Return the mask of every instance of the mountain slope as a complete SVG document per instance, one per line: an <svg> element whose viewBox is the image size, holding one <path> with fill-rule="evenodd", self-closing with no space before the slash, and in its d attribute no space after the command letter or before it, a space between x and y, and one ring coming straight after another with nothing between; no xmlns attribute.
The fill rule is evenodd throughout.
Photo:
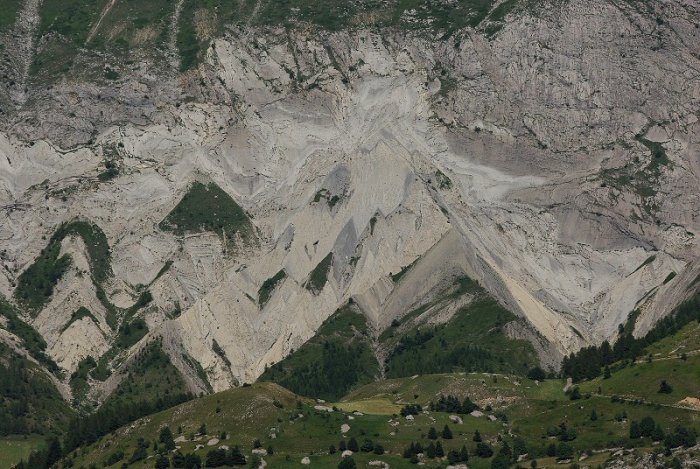
<svg viewBox="0 0 700 469"><path fill-rule="evenodd" d="M586 345L617 339L618 328L633 310L640 311L634 334L641 335L697 289L700 270L698 235L699 54L697 5L683 1L461 1L447 8L442 2L335 3L302 2L296 11L286 2L255 3L102 1L88 3L26 0L7 9L0 23L5 85L0 92L0 240L0 293L21 307L20 316L42 335L49 357L65 370L64 383L91 356L111 378L90 383L98 404L119 386L135 356L156 338L191 392L222 390L253 380L310 339L336 310L353 299L378 334L424 304L456 277L468 276L528 326L509 331L510 336L531 341L544 364L556 369L562 357ZM196 226L182 228L178 210L197 217ZM78 231L63 232L73 224L91 227L92 238Z"/></svg>

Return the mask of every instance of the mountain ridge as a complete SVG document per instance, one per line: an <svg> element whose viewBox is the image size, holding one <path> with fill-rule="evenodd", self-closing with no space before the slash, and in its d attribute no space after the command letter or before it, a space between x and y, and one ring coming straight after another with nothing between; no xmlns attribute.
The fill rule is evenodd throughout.
<svg viewBox="0 0 700 469"><path fill-rule="evenodd" d="M587 345L615 339L631 311L640 310L634 333L641 336L693 292L700 269L698 253L698 150L700 83L692 72L698 68L697 7L682 1L646 5L601 0L580 5L570 2L483 2L479 23L445 32L442 9L399 13L391 27L324 28L313 11L302 9L291 25L267 24L252 23L224 25L224 10L214 21L206 8L186 18L200 46L187 70L178 72L187 55L141 30L157 27L177 37L184 29L170 29L167 10L159 10L135 33L119 32L121 20L112 20L129 2L110 2L111 9L85 9L92 19L68 25L52 19L54 2L23 2L14 29L1 29L7 86L0 92L0 205L3 211L0 293L12 299L22 278L63 223L79 219L96 225L109 243L112 275L105 277L103 298L89 277L90 247L72 237L61 243L60 253L73 259L36 319L23 315L50 343L48 354L70 375L89 354L114 376L91 384L98 401L115 389L132 357L156 336L192 391L221 390L255 380L268 367L308 341L331 314L352 298L379 331L429 301L433 290L454 275L468 275L531 326L513 332L533 341L545 365L557 369L563 356ZM215 219L182 233L165 229L165 220L197 183L219 188L245 213L260 244L225 243ZM138 320L140 335L124 349L115 349L121 329L108 326L109 303L118 309L120 324ZM322 288L307 288L310 275L332 253ZM260 288L282 270L286 277L274 283L268 301L259 302ZM145 38L142 46L120 49L119 38ZM81 306L99 321L85 316L61 331ZM53 49L64 62L37 65ZM180 24L191 2L184 2L174 24ZM26 39L14 46L6 40L14 33ZM498 29L489 27L488 14L500 19ZM153 300L138 302L146 290ZM513 4L510 15L496 12Z"/></svg>

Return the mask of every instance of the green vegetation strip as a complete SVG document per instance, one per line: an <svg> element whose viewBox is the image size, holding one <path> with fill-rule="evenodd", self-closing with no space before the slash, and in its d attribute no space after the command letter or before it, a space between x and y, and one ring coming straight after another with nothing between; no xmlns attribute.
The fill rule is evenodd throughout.
<svg viewBox="0 0 700 469"><path fill-rule="evenodd" d="M208 231L214 232L231 241L236 234L240 235L243 240L252 240L255 234L254 228L245 212L230 196L213 182L206 185L195 181L181 200L159 225L161 230L173 232L178 235Z"/></svg>
<svg viewBox="0 0 700 469"><path fill-rule="evenodd" d="M283 268L282 270L278 271L274 276L264 281L258 291L258 303L261 308L267 303L275 289L286 277L286 273Z"/></svg>
<svg viewBox="0 0 700 469"><path fill-rule="evenodd" d="M335 313L322 324L316 335L298 350L266 370L259 379L263 381L272 381L288 388L299 394L327 399L338 399L352 387L373 380L378 373L378 364L372 352L366 318L347 305Z"/></svg>
<svg viewBox="0 0 700 469"><path fill-rule="evenodd" d="M60 253L61 242L68 236L80 236L86 246L93 280L96 286L100 286L108 277L111 272L111 256L109 246L105 235L97 225L82 221L74 221L60 226L52 236L46 248L42 250L38 258L20 275L15 293L15 297L20 304L35 313L47 303L53 294L53 289L70 265L70 257L66 255L59 257Z"/></svg>
<svg viewBox="0 0 700 469"><path fill-rule="evenodd" d="M305 286L308 290L316 294L320 293L326 285L328 279L328 275L333 261L333 253L329 252L311 272Z"/></svg>

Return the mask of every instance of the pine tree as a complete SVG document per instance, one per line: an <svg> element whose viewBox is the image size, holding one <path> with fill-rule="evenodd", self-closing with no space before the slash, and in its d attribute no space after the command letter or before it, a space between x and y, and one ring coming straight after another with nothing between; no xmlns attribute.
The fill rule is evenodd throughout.
<svg viewBox="0 0 700 469"><path fill-rule="evenodd" d="M437 441L435 447L435 453L438 458L444 457L445 454L441 443L440 441Z"/></svg>
<svg viewBox="0 0 700 469"><path fill-rule="evenodd" d="M354 437L351 437L348 442L348 446L347 444L348 449L354 452L358 452L359 450L359 445L357 441Z"/></svg>
<svg viewBox="0 0 700 469"><path fill-rule="evenodd" d="M166 469L170 468L170 462L167 456L163 455L161 455L156 458L155 465L155 469Z"/></svg>
<svg viewBox="0 0 700 469"><path fill-rule="evenodd" d="M468 450L467 449L465 445L463 445L460 451L460 461L463 462L468 462L469 458Z"/></svg>
<svg viewBox="0 0 700 469"><path fill-rule="evenodd" d="M54 437L50 441L46 458L46 463L47 467L51 466L56 463L60 460L63 454L62 448L60 443L58 439Z"/></svg>
<svg viewBox="0 0 700 469"><path fill-rule="evenodd" d="M594 408L591 412L590 419L592 421L597 421L598 417L596 412Z"/></svg>
<svg viewBox="0 0 700 469"><path fill-rule="evenodd" d="M459 457L459 453L455 450L450 450L447 455L448 461L451 464L455 464L460 461Z"/></svg>
<svg viewBox="0 0 700 469"><path fill-rule="evenodd" d="M435 427L431 427L428 432L427 437L432 440L436 440L438 437L437 431L436 431Z"/></svg>
<svg viewBox="0 0 700 469"><path fill-rule="evenodd" d="M159 437L159 441L164 445L166 450L170 451L174 449L176 445L173 439L173 435L171 431L168 426L164 426L160 431Z"/></svg>
<svg viewBox="0 0 700 469"><path fill-rule="evenodd" d="M442 435L441 435L443 439L452 439L453 437L452 433L448 426L449 425L445 425L442 432Z"/></svg>
<svg viewBox="0 0 700 469"><path fill-rule="evenodd" d="M611 373L610 369L608 365L606 365L604 370L604 374L603 378L605 379L609 379L611 377Z"/></svg>
<svg viewBox="0 0 700 469"><path fill-rule="evenodd" d="M658 393L669 394L672 392L672 387L666 380L662 380Z"/></svg>
<svg viewBox="0 0 700 469"><path fill-rule="evenodd" d="M630 427L630 429L629 434L631 439L637 439L641 437L642 436L640 428L638 422L634 421L632 421Z"/></svg>
<svg viewBox="0 0 700 469"><path fill-rule="evenodd" d="M577 386L573 388L570 395L570 399L573 400L577 400L581 399L581 395L578 386Z"/></svg>
<svg viewBox="0 0 700 469"><path fill-rule="evenodd" d="M640 421L639 428L642 437L651 437L654 431L656 424L652 417L646 416Z"/></svg>
<svg viewBox="0 0 700 469"><path fill-rule="evenodd" d="M482 441L482 438L478 429L477 429L474 434L473 439L474 442L478 442L477 443Z"/></svg>
<svg viewBox="0 0 700 469"><path fill-rule="evenodd" d="M347 457L342 459L338 465L338 469L356 469L356 464L352 457Z"/></svg>

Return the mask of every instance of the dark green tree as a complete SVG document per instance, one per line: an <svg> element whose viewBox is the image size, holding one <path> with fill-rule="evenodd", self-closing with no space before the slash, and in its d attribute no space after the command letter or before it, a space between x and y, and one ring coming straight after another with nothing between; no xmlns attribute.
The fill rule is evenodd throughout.
<svg viewBox="0 0 700 469"><path fill-rule="evenodd" d="M659 388L658 393L669 394L673 391L672 387L666 380L662 380L662 381Z"/></svg>
<svg viewBox="0 0 700 469"><path fill-rule="evenodd" d="M493 454L493 449L487 444L482 442L478 442L476 446L475 453L478 457L483 458L490 458Z"/></svg>
<svg viewBox="0 0 700 469"><path fill-rule="evenodd" d="M426 448L426 454L427 458L432 459L436 457L436 452L435 443L431 441Z"/></svg>
<svg viewBox="0 0 700 469"><path fill-rule="evenodd" d="M170 468L170 461L167 456L164 455L160 455L156 457L155 464L155 469L166 469Z"/></svg>
<svg viewBox="0 0 700 469"><path fill-rule="evenodd" d="M172 433L168 426L164 426L160 431L159 438L160 443L164 445L166 450L171 451L175 448L175 444Z"/></svg>
<svg viewBox="0 0 700 469"><path fill-rule="evenodd" d="M435 453L436 457L440 458L445 456L444 450L440 441L437 441L435 445Z"/></svg>
<svg viewBox="0 0 700 469"><path fill-rule="evenodd" d="M641 438L642 435L640 427L638 422L636 421L632 421L630 425L629 436L632 439L636 439Z"/></svg>
<svg viewBox="0 0 700 469"><path fill-rule="evenodd" d="M459 462L460 460L459 453L455 450L449 450L447 456L448 462L451 464L455 464Z"/></svg>
<svg viewBox="0 0 700 469"><path fill-rule="evenodd" d="M445 425L442 431L442 433L441 435L443 439L452 439L453 437L452 433L448 425Z"/></svg>

